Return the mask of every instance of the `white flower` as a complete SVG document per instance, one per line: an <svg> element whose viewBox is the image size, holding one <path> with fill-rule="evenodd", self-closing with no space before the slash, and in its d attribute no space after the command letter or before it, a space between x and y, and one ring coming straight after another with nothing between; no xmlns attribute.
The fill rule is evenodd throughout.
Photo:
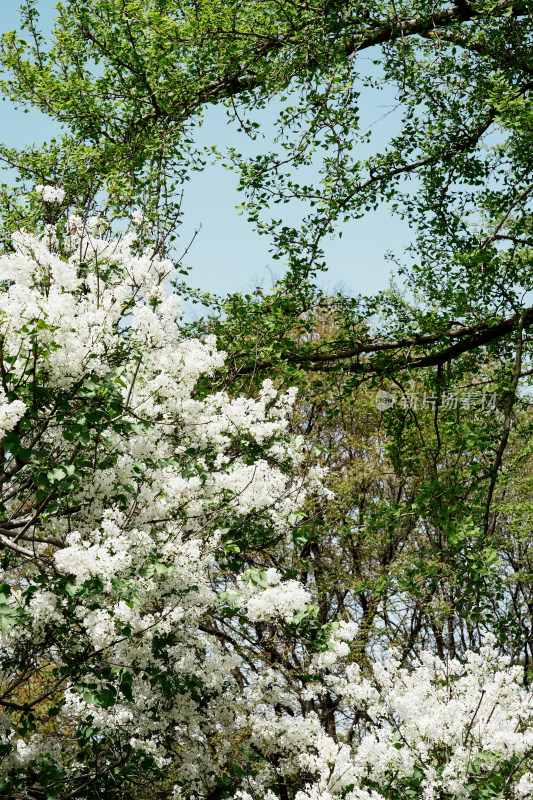
<svg viewBox="0 0 533 800"><path fill-rule="evenodd" d="M5 393L0 388L0 441L3 439L6 433L12 431L24 414L27 407L23 401L18 400L7 402Z"/></svg>
<svg viewBox="0 0 533 800"><path fill-rule="evenodd" d="M533 775L531 772L527 772L522 775L515 788L515 796L518 798L525 798L528 800L533 797Z"/></svg>
<svg viewBox="0 0 533 800"><path fill-rule="evenodd" d="M263 590L259 589L257 593L247 601L246 608L248 616L252 621L270 619L278 616L290 622L295 614L306 607L311 602L311 595L298 581L289 580L270 587Z"/></svg>
<svg viewBox="0 0 533 800"><path fill-rule="evenodd" d="M105 219L95 216L91 216L87 221L87 229L92 233L98 235L104 232L107 226L107 223Z"/></svg>
<svg viewBox="0 0 533 800"><path fill-rule="evenodd" d="M42 185L40 184L35 187L36 192L40 195L44 202L56 204L62 203L65 197L65 190L49 185Z"/></svg>

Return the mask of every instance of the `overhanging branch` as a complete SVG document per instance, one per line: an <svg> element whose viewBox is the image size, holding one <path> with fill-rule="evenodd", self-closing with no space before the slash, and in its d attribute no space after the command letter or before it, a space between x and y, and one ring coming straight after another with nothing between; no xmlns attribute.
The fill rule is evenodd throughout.
<svg viewBox="0 0 533 800"><path fill-rule="evenodd" d="M325 353L318 350L282 352L276 360L260 360L235 367L235 375L239 376L266 369L272 369L279 361L301 365L310 371L327 372L338 370L353 373L361 373L410 370L442 365L497 340L502 339L513 332L522 318L524 330L533 325L533 306L521 312L493 324L483 323L457 328L453 330L390 341L357 342L352 347ZM381 365L372 365L371 355L391 352L391 360L386 369ZM431 344L442 344L446 346L434 352L420 354L420 349ZM452 344L446 343L458 339ZM340 367L341 362L348 362Z"/></svg>

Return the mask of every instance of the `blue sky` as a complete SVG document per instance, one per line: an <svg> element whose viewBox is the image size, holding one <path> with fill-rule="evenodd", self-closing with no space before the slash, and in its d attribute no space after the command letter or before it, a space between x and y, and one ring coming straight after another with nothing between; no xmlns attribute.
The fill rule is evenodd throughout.
<svg viewBox="0 0 533 800"><path fill-rule="evenodd" d="M257 285L269 286L272 274L279 275L283 267L271 258L266 237L260 237L235 207L244 199L236 190L237 180L234 174L216 164L207 167L203 173L195 174L186 188L184 201L185 221L182 232L184 242L200 224L201 230L187 256L187 262L192 266L191 283L204 290L222 294L233 291L247 291ZM321 279L322 286L330 289L341 287L350 294L369 294L387 287L392 266L384 257L388 250L400 257L409 240L410 232L405 223L390 214L387 208L383 207L364 218L344 225L342 239L327 241L326 252L328 271ZM26 113L5 100L2 106L1 138L7 145L20 146L43 142L60 132L58 126L50 119L34 110ZM242 148L242 141L231 126L227 126L223 109L213 108L208 110L200 134L203 144L235 145ZM362 96L365 118L371 121L378 120L389 110L386 94L379 96L367 94ZM18 27L19 0L3 0L0 27L3 32ZM39 6L42 16L41 29L46 31L53 16L55 0L40 0ZM278 205L275 212L283 211Z"/></svg>

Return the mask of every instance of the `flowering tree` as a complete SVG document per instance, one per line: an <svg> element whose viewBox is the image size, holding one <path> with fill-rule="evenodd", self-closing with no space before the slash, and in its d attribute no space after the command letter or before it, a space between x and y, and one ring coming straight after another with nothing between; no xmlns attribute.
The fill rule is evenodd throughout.
<svg viewBox="0 0 533 800"><path fill-rule="evenodd" d="M366 677L349 659L354 623L321 623L313 585L298 580L289 555L306 496L326 493L319 470L308 467L305 442L287 433L295 392L278 395L266 380L256 399L209 393L207 377L225 363L213 338L188 339L179 324L179 299L172 289L173 263L138 242L139 213L131 231L115 239L102 219L71 216L35 235L20 231L13 239L13 251L0 259L0 426L2 469L0 541L3 553L0 616L0 795L28 799L139 797L309 800L469 796L530 797L533 779L527 770L533 746L533 700L520 687L520 673L488 646L480 654L447 663L426 654L408 670L393 658ZM36 189L49 210L63 201L62 190L42 185Z"/></svg>
<svg viewBox="0 0 533 800"><path fill-rule="evenodd" d="M275 544L280 549L306 493L316 482L316 475L298 478L302 444L287 437L287 418L295 393L278 397L266 381L257 400L205 394L201 378L224 364L213 339L185 339L178 324L180 300L168 287L174 266L151 250L138 250L134 231L118 239L103 235L103 221L70 216L65 234L49 225L40 238L21 232L13 238L13 251L0 260L0 354L1 372L0 423L2 470L0 542L2 547L1 664L1 747L4 796L96 797L124 786L133 776L159 771L172 757L178 783L197 793L212 792L229 758L232 742L256 704L273 691L271 674L247 656L246 631L251 624L268 623L278 637L300 637L302 648L323 646L328 632L316 626L310 592L283 571L247 569ZM62 191L37 186L45 203L61 203Z"/></svg>

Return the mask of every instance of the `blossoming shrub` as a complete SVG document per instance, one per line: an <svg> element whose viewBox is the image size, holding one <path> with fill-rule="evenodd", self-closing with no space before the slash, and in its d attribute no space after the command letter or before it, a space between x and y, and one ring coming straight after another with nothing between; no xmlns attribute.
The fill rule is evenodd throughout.
<svg viewBox="0 0 533 800"><path fill-rule="evenodd" d="M101 236L103 221L69 218L65 232L49 227L42 238L22 232L13 238L13 251L0 259L0 432L2 477L0 539L3 550L0 619L0 753L4 796L101 797L129 784L132 774L145 778L172 762L177 781L197 793L216 787L240 723L236 708L248 713L269 690L270 676L242 655L238 640L250 625L266 621L278 637L301 638L304 649L328 634L312 622L316 615L309 592L295 579L274 568L259 570L272 543L282 543L314 477L296 478L301 447L287 435L287 419L295 393L278 396L267 381L258 399L229 399L225 393L206 394L200 382L225 363L213 339L197 340L184 337L178 324L180 302L169 286L174 266L151 249L140 251L133 232L119 240ZM46 203L61 203L61 194L38 187Z"/></svg>
<svg viewBox="0 0 533 800"><path fill-rule="evenodd" d="M141 249L134 232L114 239L101 219L72 217L37 236L21 232L13 238L13 251L0 258L0 533L2 580L0 596L0 796L53 800L72 798L240 798L244 800L349 800L458 797L531 797L533 789L530 760L533 744L531 695L521 687L521 670L498 657L490 644L479 654L445 663L425 652L409 669L392 658L366 676L350 659L350 643L356 631L353 623L320 624L315 585L303 585L291 560L293 528L308 493L324 491L318 474L305 467L305 443L287 435L294 392L278 395L267 380L257 399L209 393L207 378L225 362L213 339L188 339L179 324L180 302L170 285L174 266L153 248ZM62 204L60 189L37 187L45 204ZM320 713L325 695L335 720Z"/></svg>
<svg viewBox="0 0 533 800"><path fill-rule="evenodd" d="M269 721L257 734L257 745L267 749L271 742L291 753L284 768L287 775L293 770L305 784L296 794L296 800L328 800L337 796L349 800L389 800L451 798L531 798L533 794L533 692L523 689L523 668L511 665L508 657L500 657L490 637L479 653L467 652L464 659L442 660L428 652L422 652L419 659L407 668L393 655L383 664L374 664L372 676L364 677L354 663L335 675L322 675L322 691L333 691L339 699L339 714L351 718L354 708L358 711L357 722L346 729L343 742L335 742L316 721L313 735L310 725L294 726L270 713ZM249 800L250 792L240 792L241 800ZM301 746L305 735L307 751Z"/></svg>

